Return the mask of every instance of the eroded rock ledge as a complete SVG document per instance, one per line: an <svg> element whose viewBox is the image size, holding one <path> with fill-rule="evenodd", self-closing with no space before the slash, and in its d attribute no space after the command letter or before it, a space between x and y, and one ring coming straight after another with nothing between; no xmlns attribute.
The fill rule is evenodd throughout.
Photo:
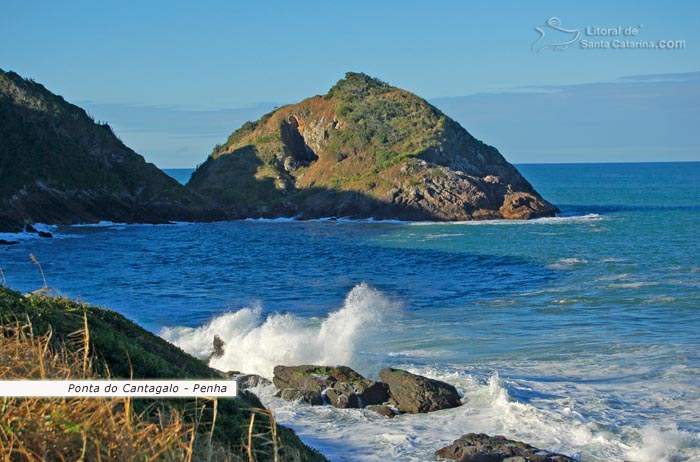
<svg viewBox="0 0 700 462"><path fill-rule="evenodd" d="M575 459L562 454L555 453L540 449L523 442L508 439L503 436L491 436L484 434L469 433L464 435L449 445L435 452L437 458L454 460L460 462L575 462Z"/></svg>

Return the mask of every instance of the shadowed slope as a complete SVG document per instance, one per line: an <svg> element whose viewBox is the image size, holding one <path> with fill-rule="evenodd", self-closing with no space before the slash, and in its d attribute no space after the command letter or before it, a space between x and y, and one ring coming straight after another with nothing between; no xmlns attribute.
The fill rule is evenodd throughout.
<svg viewBox="0 0 700 462"><path fill-rule="evenodd" d="M217 218L223 215L212 208L204 198L188 190L127 147L116 137L109 125L95 122L84 110L51 93L41 85L13 73L0 70L0 230L17 231L27 223L42 222L54 224L69 224L101 221L160 223L172 220L192 220Z"/></svg>

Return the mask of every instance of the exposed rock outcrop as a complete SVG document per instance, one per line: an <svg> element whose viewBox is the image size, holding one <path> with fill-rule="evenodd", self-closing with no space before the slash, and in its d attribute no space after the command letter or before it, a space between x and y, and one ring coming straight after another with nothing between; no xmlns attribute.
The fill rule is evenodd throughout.
<svg viewBox="0 0 700 462"><path fill-rule="evenodd" d="M392 418L396 416L397 414L391 406L385 405L371 405L366 407L366 409L374 412L385 417Z"/></svg>
<svg viewBox="0 0 700 462"><path fill-rule="evenodd" d="M527 219L554 215L559 210L543 199L516 169L494 148L476 139L457 123L421 98L363 74L349 73L325 95L312 97L297 104L282 107L254 122L249 122L231 135L225 144L217 147L206 162L193 175L187 187L215 201L232 216L249 217L300 216L305 219L328 216L371 217L382 219L437 220Z"/></svg>
<svg viewBox="0 0 700 462"><path fill-rule="evenodd" d="M380 371L380 380L388 385L391 398L400 411L410 413L423 413L452 408L462 404L458 393L454 386L441 381L428 378L397 369L385 368Z"/></svg>
<svg viewBox="0 0 700 462"><path fill-rule="evenodd" d="M400 413L423 413L452 408L460 405L461 401L457 391L453 386L443 382L396 369L386 368L380 372L380 382L369 380L347 366L326 366L305 365L301 366L275 366L273 383L279 389L277 396L290 401L298 401L315 405L327 404L340 408L365 408L391 418Z"/></svg>
<svg viewBox="0 0 700 462"><path fill-rule="evenodd" d="M275 366L273 382L280 391L277 395L288 400L301 400L310 404L321 404L326 403L339 408L359 408L370 405L382 404L388 400L389 396L387 388L385 384L367 379L349 367L343 366L332 367L326 366L304 365L300 366Z"/></svg>
<svg viewBox="0 0 700 462"><path fill-rule="evenodd" d="M454 460L460 462L575 462L575 460L567 456L542 450L525 443L508 439L502 436L491 436L484 434L475 434L471 433L462 436L451 444L435 452L435 457Z"/></svg>

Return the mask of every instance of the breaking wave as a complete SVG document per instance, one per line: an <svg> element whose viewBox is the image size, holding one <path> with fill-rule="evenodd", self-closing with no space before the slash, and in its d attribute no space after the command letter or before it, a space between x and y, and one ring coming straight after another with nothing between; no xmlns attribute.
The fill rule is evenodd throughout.
<svg viewBox="0 0 700 462"><path fill-rule="evenodd" d="M349 365L361 371L374 371L373 363L380 352L361 352L363 342L387 330L391 320L400 313L400 305L369 285L363 283L354 287L347 296L341 308L328 314L324 319L304 318L290 314L271 314L265 317L260 306L246 308L220 315L201 327L166 327L159 333L162 337L197 357L209 358L213 350L213 341L216 335L224 342L224 354L209 360L210 366L223 371L239 371L258 374L271 379L274 366L310 364L329 365Z"/></svg>

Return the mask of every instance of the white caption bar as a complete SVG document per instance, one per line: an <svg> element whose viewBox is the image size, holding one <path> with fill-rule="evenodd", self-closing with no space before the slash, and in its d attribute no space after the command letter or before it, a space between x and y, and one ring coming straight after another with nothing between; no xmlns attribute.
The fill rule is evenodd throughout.
<svg viewBox="0 0 700 462"><path fill-rule="evenodd" d="M8 381L0 380L0 396L11 397L147 397L151 398L170 397L235 397L237 392L236 382L232 380L86 380L67 380L63 381L49 380L32 380Z"/></svg>

